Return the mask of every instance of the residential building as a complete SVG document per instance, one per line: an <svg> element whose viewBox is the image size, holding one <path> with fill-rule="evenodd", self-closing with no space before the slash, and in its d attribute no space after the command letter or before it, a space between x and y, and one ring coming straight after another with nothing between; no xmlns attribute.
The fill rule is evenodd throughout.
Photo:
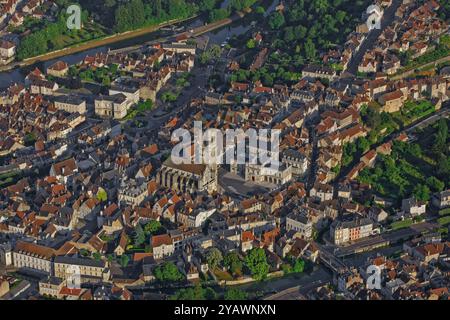
<svg viewBox="0 0 450 320"><path fill-rule="evenodd" d="M373 230L373 224L372 220L368 218L363 218L357 217L350 220L335 220L332 224L330 230L330 236L333 243L337 245L341 245L347 243L367 237L371 235Z"/></svg>

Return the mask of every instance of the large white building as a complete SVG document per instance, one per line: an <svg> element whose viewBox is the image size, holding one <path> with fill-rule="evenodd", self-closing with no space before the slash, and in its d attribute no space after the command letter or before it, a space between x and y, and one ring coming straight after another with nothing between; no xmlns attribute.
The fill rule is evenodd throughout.
<svg viewBox="0 0 450 320"><path fill-rule="evenodd" d="M370 236L373 232L373 223L371 219L367 218L360 218L358 217L348 221L344 221L336 220L332 223L330 231L330 236L333 242L337 245L343 244L363 238Z"/></svg>
<svg viewBox="0 0 450 320"><path fill-rule="evenodd" d="M153 252L153 258L156 259L161 259L170 255L174 254L175 250L175 246L174 246L172 238L167 234L162 234L164 235L158 235L152 236L151 240L151 244Z"/></svg>
<svg viewBox="0 0 450 320"><path fill-rule="evenodd" d="M132 102L133 103L138 103L140 98L140 89L138 88L134 88L125 86L117 85L112 85L110 89L109 90L109 95L112 96L119 94L124 94L122 95L126 96L127 100Z"/></svg>
<svg viewBox="0 0 450 320"><path fill-rule="evenodd" d="M133 207L140 205L144 200L148 193L147 184L143 183L139 184L136 180L132 179L126 181L124 180L122 181L118 190L118 197L119 203L124 203Z"/></svg>
<svg viewBox="0 0 450 320"><path fill-rule="evenodd" d="M303 211L301 211L301 212L289 214L286 218L286 230L289 231L293 230L294 231L300 234L300 235L302 239L308 240L312 238L312 234L313 226L312 222L308 219L307 214Z"/></svg>
<svg viewBox="0 0 450 320"><path fill-rule="evenodd" d="M128 111L132 104L123 93L118 93L118 94L107 96L100 96L95 99L95 114L101 117L106 118L122 119L126 116Z"/></svg>
<svg viewBox="0 0 450 320"><path fill-rule="evenodd" d="M55 108L59 110L63 110L72 113L78 112L78 113L82 114L86 113L86 101L85 101L79 97L75 96L66 95L62 95L55 98L54 102L55 104Z"/></svg>
<svg viewBox="0 0 450 320"><path fill-rule="evenodd" d="M11 62L14 58L16 51L16 45L13 43L9 41L1 40L0 43L0 64L7 64Z"/></svg>
<svg viewBox="0 0 450 320"><path fill-rule="evenodd" d="M77 276L81 284L87 282L98 282L109 279L109 270L107 267L107 262L103 261L98 261L91 259L84 259L76 257L63 256L59 256L54 258L54 276L61 279L68 281L75 281L76 286Z"/></svg>
<svg viewBox="0 0 450 320"><path fill-rule="evenodd" d="M27 268L42 272L48 274L52 274L52 260L55 253L52 248L46 247L32 243L27 242L19 241L16 245L13 251L13 263L14 267L19 268Z"/></svg>

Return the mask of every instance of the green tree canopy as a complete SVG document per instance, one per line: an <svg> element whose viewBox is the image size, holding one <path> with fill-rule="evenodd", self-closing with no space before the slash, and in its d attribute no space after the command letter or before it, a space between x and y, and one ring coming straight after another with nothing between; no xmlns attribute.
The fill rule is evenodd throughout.
<svg viewBox="0 0 450 320"><path fill-rule="evenodd" d="M224 263L225 267L227 267L230 272L234 274L241 274L242 270L243 264L238 255L236 252L230 252L229 254L228 252L224 259Z"/></svg>
<svg viewBox="0 0 450 320"><path fill-rule="evenodd" d="M210 249L209 249L206 255L206 257L209 267L213 269L215 268L222 262L223 258L222 253L216 248L212 248Z"/></svg>
<svg viewBox="0 0 450 320"><path fill-rule="evenodd" d="M180 281L184 279L184 278L183 274L179 271L176 265L172 262L166 262L163 264L155 268L154 273L155 278L160 281L173 281L171 282Z"/></svg>
<svg viewBox="0 0 450 320"><path fill-rule="evenodd" d="M267 258L264 249L260 248L254 248L250 250L245 258L245 264L250 271L252 276L256 280L260 280L264 279L267 275L269 271L269 265L267 262Z"/></svg>
<svg viewBox="0 0 450 320"><path fill-rule="evenodd" d="M225 292L224 297L225 300L247 300L248 298L248 294L244 291L238 289L232 288L230 289L229 289Z"/></svg>

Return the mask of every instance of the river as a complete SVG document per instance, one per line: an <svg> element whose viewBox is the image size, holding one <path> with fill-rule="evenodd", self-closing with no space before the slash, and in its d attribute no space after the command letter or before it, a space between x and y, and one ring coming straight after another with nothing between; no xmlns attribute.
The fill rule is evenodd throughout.
<svg viewBox="0 0 450 320"><path fill-rule="evenodd" d="M42 71L56 62L60 60L65 62L70 65L75 64L83 60L88 55L94 55L99 52L107 52L109 48L112 50L140 44L158 39L167 34L165 31L155 31L148 34L125 40L106 46L102 46L62 57L34 64L26 67L18 68L0 73L0 89L4 89L14 83L23 83L26 76L29 72L37 67ZM221 44L234 35L238 35L246 33L251 27L249 22L243 19L221 29L210 32L205 35L209 37L209 45L216 44L220 45ZM180 24L186 26L186 30L200 26L205 24L205 17L201 17L189 22ZM265 15L267 15L275 9L279 2L279 0L274 0L267 10ZM230 0L224 0L222 6L227 6Z"/></svg>

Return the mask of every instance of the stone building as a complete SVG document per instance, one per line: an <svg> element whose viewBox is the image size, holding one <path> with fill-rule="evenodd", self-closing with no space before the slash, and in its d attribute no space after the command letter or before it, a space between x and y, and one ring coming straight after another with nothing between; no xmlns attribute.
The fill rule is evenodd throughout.
<svg viewBox="0 0 450 320"><path fill-rule="evenodd" d="M105 281L109 279L109 270L106 261L99 261L91 259L86 259L75 257L63 256L59 256L54 258L54 276L62 279L67 281L68 283L75 280L78 276L80 283L93 282L98 282ZM76 280L73 284L77 285Z"/></svg>
<svg viewBox="0 0 450 320"><path fill-rule="evenodd" d="M144 200L147 195L148 191L146 183L138 183L135 179L131 179L127 181L123 180L122 181L118 190L118 197L119 203L124 203L133 207L140 205Z"/></svg>
<svg viewBox="0 0 450 320"><path fill-rule="evenodd" d="M185 192L205 191L212 192L217 191L218 179L218 174L217 167L203 164L174 164L169 157L169 159L165 161L157 175L157 182L162 186L176 191Z"/></svg>
<svg viewBox="0 0 450 320"><path fill-rule="evenodd" d="M64 95L63 96L59 96L55 98L54 102L55 104L55 108L59 110L63 110L72 113L78 112L78 113L82 114L86 113L86 102L82 99L76 96Z"/></svg>
<svg viewBox="0 0 450 320"><path fill-rule="evenodd" d="M175 252L175 249L172 238L167 234L162 234L164 235L156 235L152 236L151 240L151 244L153 252L153 258L156 259L161 259L165 257L170 256Z"/></svg>
<svg viewBox="0 0 450 320"><path fill-rule="evenodd" d="M256 164L245 164L245 180L257 183L267 183L277 185L282 185L288 182L292 179L292 167L282 164L276 169L268 166L264 166Z"/></svg>
<svg viewBox="0 0 450 320"><path fill-rule="evenodd" d="M95 99L95 113L101 117L108 118L121 119L125 117L131 104L125 95L121 93L109 96L100 96Z"/></svg>
<svg viewBox="0 0 450 320"><path fill-rule="evenodd" d="M282 157L282 163L284 164L288 167L292 167L292 173L293 175L302 176L307 172L308 168L308 160L305 156L305 155L301 153L296 150L290 149L288 149L283 152Z"/></svg>
<svg viewBox="0 0 450 320"><path fill-rule="evenodd" d="M358 217L352 220L348 221L335 220L332 224L330 231L330 237L334 243L334 244L339 245L353 241L370 236L373 231L373 223L371 219L367 218L360 218Z"/></svg>
<svg viewBox="0 0 450 320"><path fill-rule="evenodd" d="M293 230L298 233L300 234L301 238L307 240L311 239L312 235L312 231L313 227L312 222L308 219L307 214L304 210L299 211L301 212L297 212L289 214L286 218L286 230L288 231Z"/></svg>
<svg viewBox="0 0 450 320"><path fill-rule="evenodd" d="M55 254L54 250L52 248L46 247L32 243L27 242L19 241L16 245L13 251L13 261L14 267L19 268L27 268L42 272L48 274L52 274L52 259Z"/></svg>

